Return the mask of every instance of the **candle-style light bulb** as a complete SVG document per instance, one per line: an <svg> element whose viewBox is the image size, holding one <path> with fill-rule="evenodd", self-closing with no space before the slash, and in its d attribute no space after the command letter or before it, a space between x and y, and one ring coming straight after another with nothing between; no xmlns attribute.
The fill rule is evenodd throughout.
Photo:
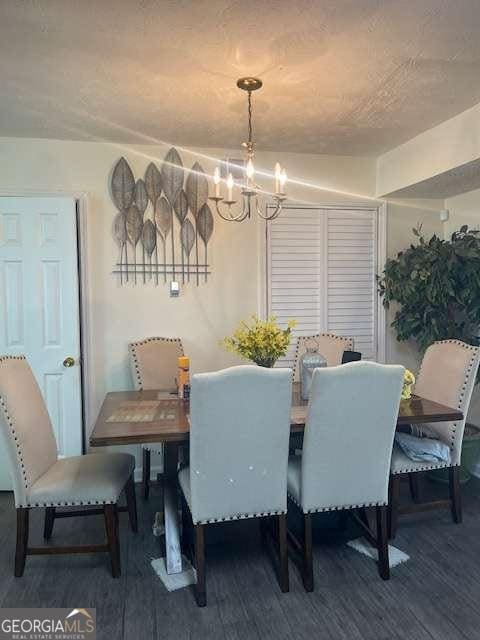
<svg viewBox="0 0 480 640"><path fill-rule="evenodd" d="M215 188L215 197L219 198L220 196L220 171L218 167L216 167L214 171L214 175L213 177Z"/></svg>
<svg viewBox="0 0 480 640"><path fill-rule="evenodd" d="M227 201L228 201L232 202L233 198L233 188L234 182L232 173L228 173L227 184Z"/></svg>
<svg viewBox="0 0 480 640"><path fill-rule="evenodd" d="M277 162L275 165L275 193L279 194L280 190L281 170L281 165Z"/></svg>
<svg viewBox="0 0 480 640"><path fill-rule="evenodd" d="M285 193L285 187L287 180L287 175L285 170L284 168L281 172L280 179L280 183L281 193Z"/></svg>
<svg viewBox="0 0 480 640"><path fill-rule="evenodd" d="M253 178L255 171L253 163L251 158L249 158L246 167L246 174L248 179L250 180Z"/></svg>

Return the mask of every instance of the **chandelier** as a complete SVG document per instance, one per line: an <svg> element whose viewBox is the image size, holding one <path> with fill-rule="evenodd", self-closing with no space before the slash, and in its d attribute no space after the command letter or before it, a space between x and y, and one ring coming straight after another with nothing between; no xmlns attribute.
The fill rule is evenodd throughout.
<svg viewBox="0 0 480 640"><path fill-rule="evenodd" d="M273 220L278 217L282 209L282 203L287 198L284 192L287 179L286 171L277 162L275 166L275 191L272 195L274 204L265 206L265 214L260 208L258 202L258 192L269 193L254 182L255 172L253 161L255 144L252 138L252 92L261 88L263 83L260 79L252 77L244 77L237 80L237 87L248 93L248 140L241 145L245 148L244 178L243 183L239 185L242 201L239 207L234 209L238 201L233 199L234 177L229 171L226 181L227 195L226 200L221 194L221 180L219 167L215 169L213 178L215 187L215 195L209 198L214 202L218 214L223 220L240 222L250 217L253 209L263 220ZM274 210L269 212L270 207Z"/></svg>

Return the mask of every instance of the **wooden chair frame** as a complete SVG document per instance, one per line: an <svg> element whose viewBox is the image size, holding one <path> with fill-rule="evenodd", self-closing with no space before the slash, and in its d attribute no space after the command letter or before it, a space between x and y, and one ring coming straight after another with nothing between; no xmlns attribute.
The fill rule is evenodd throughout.
<svg viewBox="0 0 480 640"><path fill-rule="evenodd" d="M194 524L191 514L183 494L180 489L181 496L182 528L182 549L195 567L197 574L197 581L194 587L195 597L198 607L205 607L207 602L206 593L205 531L206 524ZM255 518L260 521L260 527L262 544L269 554L273 562L281 592L285 593L289 591L288 553L287 538L286 513L275 516L267 516Z"/></svg>
<svg viewBox="0 0 480 640"><path fill-rule="evenodd" d="M29 523L30 507L20 507L16 509L17 515L17 528L14 576L23 577L27 555L50 555L107 552L110 554L112 575L115 579L121 576L120 552L118 530L118 511L128 511L131 530L136 533L138 528L134 479L132 473L124 489L127 503L127 507L120 507L116 504L106 504L99 508L78 509L67 511L58 511L55 506L45 508L44 539L49 540L52 536L55 519L60 518L103 514L105 519L106 543L102 544L73 546L46 546L32 547L28 546L29 534Z"/></svg>
<svg viewBox="0 0 480 640"><path fill-rule="evenodd" d="M384 580L390 579L390 570L388 548L388 506L381 506L364 508L346 509L339 512L343 515L352 517L361 529L364 536L378 551L378 569L380 577ZM292 558L299 569L305 590L311 593L314 589L313 555L312 517L315 513L304 513L298 505L289 498L289 504L294 506L303 515L302 541L289 529L288 536ZM375 513L376 525L376 533L372 531L369 517L370 513Z"/></svg>
<svg viewBox="0 0 480 640"><path fill-rule="evenodd" d="M454 523L459 524L462 522L462 508L460 478L460 466L451 466L446 468L449 474L449 497L446 499L435 500L426 502L421 501L420 481L423 475L430 470L424 470L401 474L391 474L389 484L389 499L388 524L389 538L392 539L396 536L399 516L406 514L418 513L438 509L450 509ZM413 503L400 505L400 483L402 479L408 477L410 486L410 491Z"/></svg>

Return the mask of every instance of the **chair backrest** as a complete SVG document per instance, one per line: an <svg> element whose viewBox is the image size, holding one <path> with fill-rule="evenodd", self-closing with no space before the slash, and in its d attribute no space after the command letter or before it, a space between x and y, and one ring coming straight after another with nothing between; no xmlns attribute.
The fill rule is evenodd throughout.
<svg viewBox="0 0 480 640"><path fill-rule="evenodd" d="M57 460L57 446L47 409L40 390L32 371L24 356L0 356L0 435L4 450L6 451L14 488L16 506L25 505L28 490Z"/></svg>
<svg viewBox="0 0 480 640"><path fill-rule="evenodd" d="M464 417L463 421L431 423L424 425L431 434L450 446L452 465L460 465L462 441L466 419L479 364L480 354L480 348L472 346L458 340L446 340L437 342L429 346L424 355L414 391L415 394L462 411Z"/></svg>
<svg viewBox="0 0 480 640"><path fill-rule="evenodd" d="M300 358L306 350L308 345L313 342L317 344L319 353L324 356L327 362L327 366L336 366L342 363L343 354L345 350L353 351L353 338L339 336L327 333L323 333L309 336L299 336L297 340L297 344L295 353L293 369L294 373L294 380L299 381L300 372L299 367Z"/></svg>
<svg viewBox="0 0 480 640"><path fill-rule="evenodd" d="M404 367L397 365L385 365L365 361L314 370L303 446L301 480L301 505L305 512L355 506L386 504L388 500L388 484L393 443L403 382Z"/></svg>
<svg viewBox="0 0 480 640"><path fill-rule="evenodd" d="M251 365L242 365L215 372L194 375L192 379L190 409L191 413L190 454L191 508L194 523L286 512L287 473L292 391L292 369L268 369Z"/></svg>
<svg viewBox="0 0 480 640"><path fill-rule="evenodd" d="M153 337L129 344L132 370L135 388L139 390L174 389L178 368L178 357L183 356L184 352L181 339L177 338Z"/></svg>

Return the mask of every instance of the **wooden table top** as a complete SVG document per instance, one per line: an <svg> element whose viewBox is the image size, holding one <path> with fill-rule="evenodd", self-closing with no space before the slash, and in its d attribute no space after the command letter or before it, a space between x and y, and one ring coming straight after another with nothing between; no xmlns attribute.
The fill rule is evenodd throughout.
<svg viewBox="0 0 480 640"><path fill-rule="evenodd" d="M168 391L127 391L123 392L111 392L107 394L90 438L91 446L125 445L138 443L161 442L180 442L188 440L190 427L189 420L189 404ZM453 421L464 419L460 411L414 395L410 400L401 400L397 426L416 423ZM300 432L304 429L308 403L300 398L299 383L294 383L291 418L291 432ZM133 413L138 414L132 419Z"/></svg>

